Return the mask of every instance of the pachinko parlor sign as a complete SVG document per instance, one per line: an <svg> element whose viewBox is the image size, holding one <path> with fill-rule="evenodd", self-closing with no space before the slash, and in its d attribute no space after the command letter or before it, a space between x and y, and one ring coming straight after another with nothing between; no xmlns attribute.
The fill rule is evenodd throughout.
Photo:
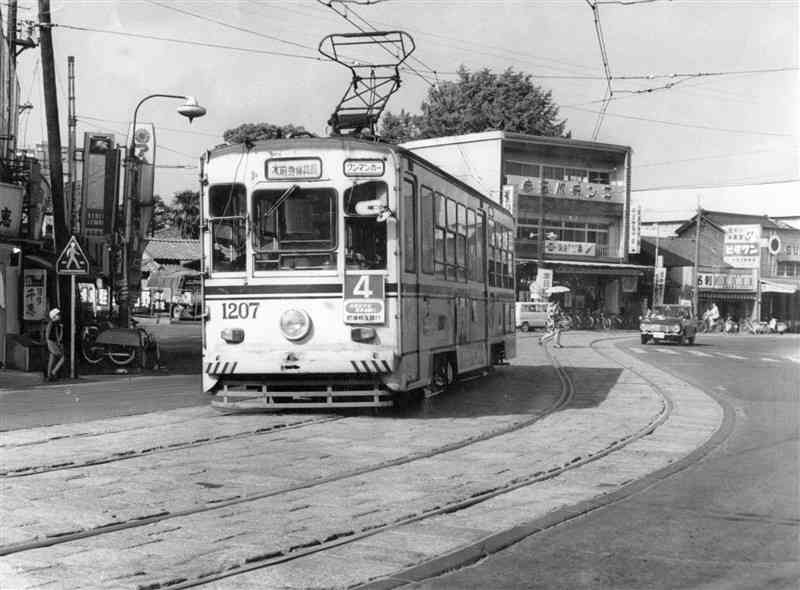
<svg viewBox="0 0 800 590"><path fill-rule="evenodd" d="M507 177L509 183L515 186L519 195L560 197L577 199L621 202L624 198L624 191L609 184L593 182L546 179L535 177L529 178L509 175Z"/></svg>

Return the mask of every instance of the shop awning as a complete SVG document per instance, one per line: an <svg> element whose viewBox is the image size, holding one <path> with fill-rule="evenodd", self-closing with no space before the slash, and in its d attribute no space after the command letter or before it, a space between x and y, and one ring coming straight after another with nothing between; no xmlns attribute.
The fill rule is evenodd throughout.
<svg viewBox="0 0 800 590"><path fill-rule="evenodd" d="M643 276L645 273L653 271L653 267L645 265L605 263L582 261L556 260L546 259L541 263L547 268L551 268L556 272L562 273L585 274L592 274L610 276ZM523 263L532 262L540 262L535 259L518 259L517 262Z"/></svg>
<svg viewBox="0 0 800 590"><path fill-rule="evenodd" d="M704 300L735 301L753 301L757 299L757 294L753 291L740 291L713 289L700 289L699 296Z"/></svg>
<svg viewBox="0 0 800 590"><path fill-rule="evenodd" d="M761 293L793 294L800 290L800 281L797 281L789 279L782 279L770 278L761 280Z"/></svg>

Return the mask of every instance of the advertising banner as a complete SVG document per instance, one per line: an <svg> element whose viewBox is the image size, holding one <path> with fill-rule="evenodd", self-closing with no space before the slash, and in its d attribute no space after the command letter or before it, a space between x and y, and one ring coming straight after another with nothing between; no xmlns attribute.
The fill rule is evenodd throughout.
<svg viewBox="0 0 800 590"><path fill-rule="evenodd" d="M44 269L25 269L23 276L23 320L45 320L47 312L46 273Z"/></svg>
<svg viewBox="0 0 800 590"><path fill-rule="evenodd" d="M760 263L761 231L761 225L731 225L723 226L724 233L724 241L723 262L737 268L758 268Z"/></svg>
<svg viewBox="0 0 800 590"><path fill-rule="evenodd" d="M629 235L628 254L636 254L640 253L641 241L641 224L642 210L640 205L631 208L629 218Z"/></svg>
<svg viewBox="0 0 800 590"><path fill-rule="evenodd" d="M656 267L654 271L654 288L653 305L662 305L664 301L664 295L666 280L666 268L662 267Z"/></svg>
<svg viewBox="0 0 800 590"><path fill-rule="evenodd" d="M23 189L21 186L8 184L4 183L0 183L0 236L7 237L19 237L20 233L22 213Z"/></svg>
<svg viewBox="0 0 800 590"><path fill-rule="evenodd" d="M529 178L516 175L506 175L508 182L516 188L518 194L526 196L540 196L561 197L575 199L594 200L620 202L624 201L625 194L623 188L603 183L545 179L535 177Z"/></svg>

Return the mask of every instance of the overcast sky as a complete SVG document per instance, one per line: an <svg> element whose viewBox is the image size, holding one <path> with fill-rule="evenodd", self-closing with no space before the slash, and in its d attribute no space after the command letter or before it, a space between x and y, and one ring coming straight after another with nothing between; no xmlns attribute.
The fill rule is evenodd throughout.
<svg viewBox="0 0 800 590"><path fill-rule="evenodd" d="M79 146L84 131L115 132L121 144L137 100L151 93L194 94L209 112L190 126L175 111L181 102L153 98L141 108L139 118L156 124L158 165L195 167L200 152L222 142L223 131L246 122L294 123L324 136L328 118L350 81L347 68L318 58L315 47L326 34L356 31L351 22L366 28L406 30L418 46L400 91L390 100L388 110L418 112L432 80L451 79L458 66L499 71L509 67L532 75L536 83L551 91L574 138L592 140L606 84L592 10L586 0L382 0L347 4L350 23L317 0L231 1L51 0L54 42L63 128L61 144L66 145L67 55L75 55ZM800 214L800 127L798 119L799 4L797 0L655 0L632 3L599 1L598 10L614 94L596 140L633 147L633 199L643 205L645 218L674 218L687 215L700 199L704 208L781 215ZM45 131L39 52L37 48L21 53L19 76L23 99L35 107L22 115L20 141L29 147L42 141ZM176 191L196 188L197 169L159 168L155 191L168 198ZM35 1L21 0L19 18L37 18ZM631 76L721 73L723 75L622 80Z"/></svg>

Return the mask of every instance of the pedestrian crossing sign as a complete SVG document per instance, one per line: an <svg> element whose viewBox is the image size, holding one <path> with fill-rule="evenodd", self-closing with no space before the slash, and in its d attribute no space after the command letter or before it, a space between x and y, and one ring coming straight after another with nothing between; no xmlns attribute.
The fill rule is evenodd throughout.
<svg viewBox="0 0 800 590"><path fill-rule="evenodd" d="M64 249L59 256L56 262L56 270L59 275L85 275L89 273L89 261L79 244L75 236L72 236Z"/></svg>

